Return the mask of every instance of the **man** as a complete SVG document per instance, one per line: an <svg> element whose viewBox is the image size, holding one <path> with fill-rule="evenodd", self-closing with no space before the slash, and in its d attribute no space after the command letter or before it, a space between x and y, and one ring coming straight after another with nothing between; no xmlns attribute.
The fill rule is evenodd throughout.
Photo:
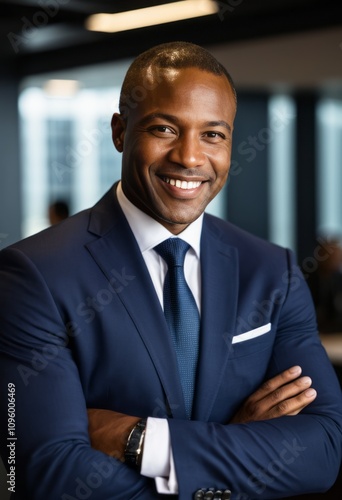
<svg viewBox="0 0 342 500"><path fill-rule="evenodd" d="M1 405L6 405L8 384L15 384L16 418L16 498L42 500L86 498L151 500L169 494L182 500L194 498L269 499L328 489L335 480L341 459L342 404L338 382L317 334L314 312L308 289L294 262L292 253L249 235L230 224L203 213L207 205L225 184L229 170L236 98L232 80L224 68L206 50L188 43L177 42L158 46L138 57L127 73L122 90L119 113L114 114L112 124L114 146L122 153L122 177L96 206L1 252ZM177 300L171 292L171 265L160 245L173 237L189 244L183 269L192 293L184 292L178 304L188 303L191 315L184 314L177 324L178 329L188 325L192 341L185 357L173 337L168 299ZM194 383L186 384L192 372L186 360L194 354ZM200 331L196 341L197 320L200 313ZM3 445L3 458L7 458L6 441Z"/></svg>

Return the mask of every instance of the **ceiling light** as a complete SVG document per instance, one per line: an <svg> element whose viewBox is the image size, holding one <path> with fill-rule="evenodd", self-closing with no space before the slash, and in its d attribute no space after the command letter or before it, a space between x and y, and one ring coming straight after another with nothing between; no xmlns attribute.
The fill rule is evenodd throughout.
<svg viewBox="0 0 342 500"><path fill-rule="evenodd" d="M187 19L215 14L218 12L217 2L211 0L185 0L176 2L112 14L106 14L102 13L91 15L86 21L86 29L93 31L112 33L172 22Z"/></svg>
<svg viewBox="0 0 342 500"><path fill-rule="evenodd" d="M80 83L76 80L51 79L51 80L46 81L43 88L45 93L52 97L71 97L76 94L79 89Z"/></svg>

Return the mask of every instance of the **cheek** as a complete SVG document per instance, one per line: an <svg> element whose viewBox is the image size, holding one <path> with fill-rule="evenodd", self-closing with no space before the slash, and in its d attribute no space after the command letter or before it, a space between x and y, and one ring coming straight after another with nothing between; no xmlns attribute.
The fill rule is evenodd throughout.
<svg viewBox="0 0 342 500"><path fill-rule="evenodd" d="M138 171L138 175L145 174L149 171L149 169L156 165L163 155L158 145L154 144L150 141L146 140L137 142L131 150L130 156L130 160L131 164L136 166L134 168Z"/></svg>
<svg viewBox="0 0 342 500"><path fill-rule="evenodd" d="M144 151L139 146L139 144L133 144L128 148L124 149L123 153L122 162L126 173L131 177L139 177L144 170L144 166L146 162L146 156Z"/></svg>
<svg viewBox="0 0 342 500"><path fill-rule="evenodd" d="M230 151L223 151L221 155L216 156L215 160L213 162L214 169L218 180L224 180L227 178L229 171L230 167L231 157Z"/></svg>

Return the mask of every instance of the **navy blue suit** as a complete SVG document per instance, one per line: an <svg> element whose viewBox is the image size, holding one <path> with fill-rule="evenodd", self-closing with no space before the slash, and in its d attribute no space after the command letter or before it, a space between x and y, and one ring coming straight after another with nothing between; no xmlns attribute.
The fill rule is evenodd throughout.
<svg viewBox="0 0 342 500"><path fill-rule="evenodd" d="M202 296L201 347L194 405L194 421L187 422L175 356L163 313L147 269L134 237L111 189L94 207L0 252L0 331L1 429L7 429L7 383L14 383L16 388L16 493L12 498L23 500L66 500L91 497L102 500L167 498L156 493L154 480L143 477L120 462L90 448L86 408L106 408L131 415L168 418L181 500L191 499L198 488L231 488L233 500L248 498L271 499L328 488L336 477L341 459L342 402L339 384L317 334L314 310L306 284L294 262L292 253L255 237L215 217L205 215L201 240ZM245 399L267 379L296 364L302 365L303 374L311 376L319 397L299 415L239 425L226 425ZM2 456L7 463L7 441L2 439Z"/></svg>

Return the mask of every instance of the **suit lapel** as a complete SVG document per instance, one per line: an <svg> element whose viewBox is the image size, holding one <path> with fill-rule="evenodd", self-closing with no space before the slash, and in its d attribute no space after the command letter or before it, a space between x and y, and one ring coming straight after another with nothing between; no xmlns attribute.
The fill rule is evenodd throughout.
<svg viewBox="0 0 342 500"><path fill-rule="evenodd" d="M110 190L92 210L89 227L89 231L99 236L87 245L88 250L117 293L120 301L127 311L144 344L150 355L163 388L168 402L167 414L176 418L185 418L185 408L176 357L163 312L156 294L141 252L115 197L115 191ZM202 283L201 340L193 415L195 419L205 421L209 420L217 395L228 359L236 320L238 289L238 259L236 249L225 242L222 234L205 216L201 241Z"/></svg>
<svg viewBox="0 0 342 500"><path fill-rule="evenodd" d="M231 338L235 327L237 308L238 286L238 259L236 249L224 241L220 232L209 223L205 216L203 227L201 243L202 301L201 328L201 342L193 417L198 420L208 421L220 386L231 348Z"/></svg>
<svg viewBox="0 0 342 500"><path fill-rule="evenodd" d="M156 294L153 284L137 243L122 212L112 190L93 209L90 222L89 230L100 236L87 245L88 250L117 293L119 299L127 311L135 327L138 331L151 358L165 392L168 403L166 412L176 418L184 418L185 411L176 358L163 312Z"/></svg>

